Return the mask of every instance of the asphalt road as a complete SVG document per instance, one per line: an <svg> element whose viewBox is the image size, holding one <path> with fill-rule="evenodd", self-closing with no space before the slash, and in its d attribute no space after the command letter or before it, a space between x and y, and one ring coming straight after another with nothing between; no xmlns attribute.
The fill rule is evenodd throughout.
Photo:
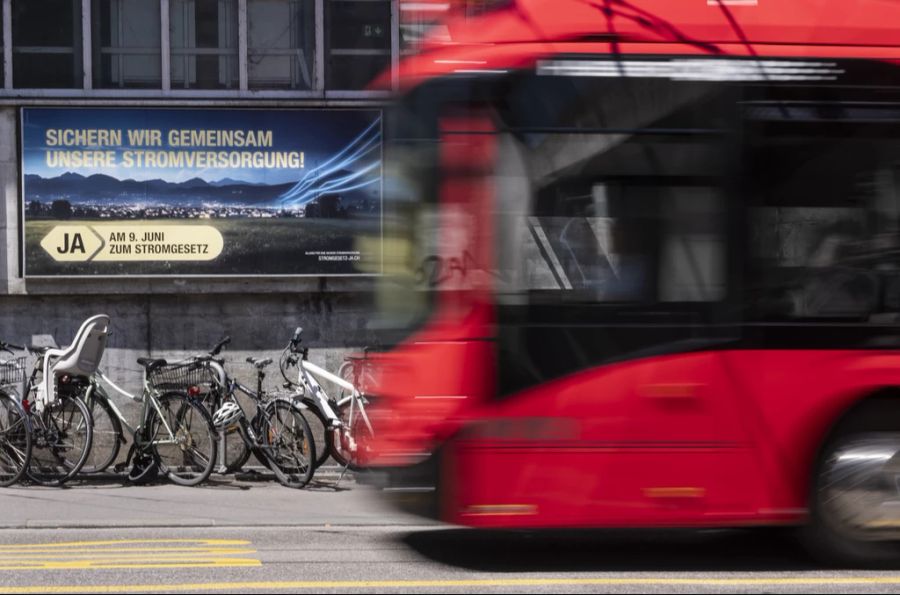
<svg viewBox="0 0 900 595"><path fill-rule="evenodd" d="M130 487L114 481L77 483L63 490L22 486L0 491L0 588L0 592L324 592L458 592L463 593L550 592L900 592L900 573L823 568L808 558L801 548L780 531L633 532L480 532L431 524L394 512L383 504L375 490L345 480L336 487L332 478L302 491L290 490L268 482L221 480L201 489L164 485Z"/></svg>

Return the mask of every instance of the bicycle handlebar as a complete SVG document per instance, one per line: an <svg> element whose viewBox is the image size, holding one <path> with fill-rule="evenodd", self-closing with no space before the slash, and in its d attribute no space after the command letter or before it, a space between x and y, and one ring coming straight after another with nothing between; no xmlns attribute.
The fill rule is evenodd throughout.
<svg viewBox="0 0 900 595"><path fill-rule="evenodd" d="M302 334L303 330L302 327L297 327L291 339L290 344L291 351L296 353L302 340Z"/></svg>
<svg viewBox="0 0 900 595"><path fill-rule="evenodd" d="M219 354L223 348L231 342L231 337L227 335L221 339L209 353L210 356L215 356Z"/></svg>

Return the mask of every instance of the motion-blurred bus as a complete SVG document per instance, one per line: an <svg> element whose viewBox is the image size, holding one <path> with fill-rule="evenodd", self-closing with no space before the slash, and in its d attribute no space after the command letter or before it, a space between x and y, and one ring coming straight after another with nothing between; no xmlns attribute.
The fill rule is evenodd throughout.
<svg viewBox="0 0 900 595"><path fill-rule="evenodd" d="M389 416L379 424L373 464L385 469L397 497L443 521L476 527L727 527L804 524L820 549L854 563L900 561L900 374L900 3L883 0L514 0L492 3L477 16L446 19L418 53L404 58L397 73L401 97L387 120L385 262L377 293L380 320L404 336L384 357L379 389Z"/></svg>

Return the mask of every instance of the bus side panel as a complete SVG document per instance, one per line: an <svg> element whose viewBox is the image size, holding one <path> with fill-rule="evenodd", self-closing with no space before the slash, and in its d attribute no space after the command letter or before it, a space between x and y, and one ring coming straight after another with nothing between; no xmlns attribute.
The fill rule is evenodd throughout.
<svg viewBox="0 0 900 595"><path fill-rule="evenodd" d="M624 433L629 389L633 384L634 370L628 366L617 366L574 375L533 388L490 405L449 445L459 474L453 478L454 499L445 508L445 520L475 526L577 526L597 517L607 519L615 517L611 501L595 498L608 483L608 470L611 459L609 444L622 440Z"/></svg>
<svg viewBox="0 0 900 595"><path fill-rule="evenodd" d="M833 424L858 401L886 387L900 387L900 354L893 352L797 349L793 350L752 350L727 352L725 357L733 373L740 400L745 403L744 414L752 428L754 447L767 479L766 488L771 496L772 505L762 516L804 515L808 501L811 476L819 449Z"/></svg>
<svg viewBox="0 0 900 595"><path fill-rule="evenodd" d="M454 457L452 503L444 507L444 520L476 526L704 526L799 522L805 518L812 470L820 447L832 425L859 400L886 387L900 387L900 354L864 351L796 350L769 351L741 350L651 358L586 371L523 392L493 407L449 445ZM663 392L661 378L670 378L669 397L676 402L688 395L674 388L680 383L693 385L702 398L706 413L684 405L658 406L645 394L651 385ZM686 382L692 369L695 382Z"/></svg>
<svg viewBox="0 0 900 595"><path fill-rule="evenodd" d="M410 464L432 453L439 443L454 433L465 418L469 420L476 405L487 400L493 389L493 376L495 365L493 344L487 340L451 339L449 333L446 340L440 340L437 333L430 333L426 341L424 336L381 358L381 384L391 389L382 395L389 414L380 419L382 426L377 436L378 466L390 466Z"/></svg>
<svg viewBox="0 0 900 595"><path fill-rule="evenodd" d="M494 406L451 443L455 468L462 474L454 477L454 505L445 508L446 520L480 526L559 526L682 525L701 526L752 521L759 509L769 507L763 480L720 352L705 352L649 358L587 370L522 392Z"/></svg>

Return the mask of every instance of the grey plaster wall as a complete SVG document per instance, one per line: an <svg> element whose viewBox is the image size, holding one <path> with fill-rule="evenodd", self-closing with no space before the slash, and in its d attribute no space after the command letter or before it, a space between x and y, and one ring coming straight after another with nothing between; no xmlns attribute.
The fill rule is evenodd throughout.
<svg viewBox="0 0 900 595"><path fill-rule="evenodd" d="M23 290L19 279L18 252L17 246L19 242L18 169L17 110L13 108L1 108L0 113L0 294Z"/></svg>
<svg viewBox="0 0 900 595"><path fill-rule="evenodd" d="M223 353L233 374L246 383L253 383L252 367L245 363L246 356L269 356L276 360L297 325L305 328L304 338L311 349L310 360L336 371L346 351L367 341L366 323L370 315L370 302L366 293L323 292L295 294L235 294L129 295L100 296L86 295L32 295L0 296L0 337L7 341L27 343L49 334L60 345L68 345L82 320L92 315L103 312L110 316L112 332L102 366L114 381L133 391L140 388L141 372L135 360L142 356L162 357L174 360L206 351L225 334L232 336L232 342ZM277 367L273 367L269 379L271 388L281 385Z"/></svg>

